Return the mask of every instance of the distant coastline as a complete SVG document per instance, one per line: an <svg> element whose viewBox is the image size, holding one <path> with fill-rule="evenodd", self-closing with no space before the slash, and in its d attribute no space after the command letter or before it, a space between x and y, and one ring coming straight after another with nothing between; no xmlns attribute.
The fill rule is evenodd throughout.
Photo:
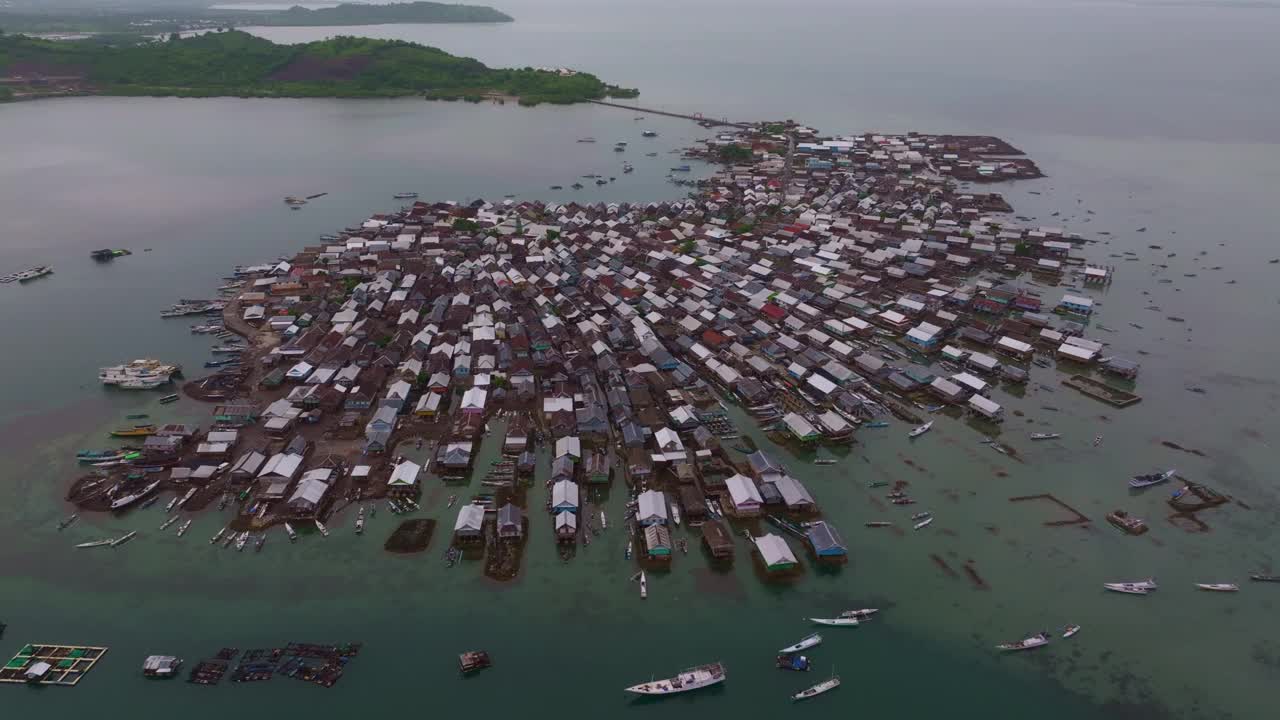
<svg viewBox="0 0 1280 720"><path fill-rule="evenodd" d="M639 91L606 84L594 75L569 69L493 69L476 60L451 55L438 49L409 42L346 37L295 45L280 44L240 31L225 31L144 43L107 44L97 40L49 41L18 35L0 36L0 101L37 99L80 95L212 97L280 97L382 98L419 96L433 99L478 101L495 97L514 97L523 105L568 104L613 97L636 97Z"/></svg>
<svg viewBox="0 0 1280 720"><path fill-rule="evenodd" d="M393 24L456 24L513 22L514 18L489 6L450 4L431 2L403 2L381 5L346 3L331 8L309 9L296 5L286 10L264 10L219 8L124 8L89 11L66 8L52 8L46 11L0 9L0 28L9 33L70 34L86 33L94 34L152 36L180 32L252 26L287 26L332 27Z"/></svg>

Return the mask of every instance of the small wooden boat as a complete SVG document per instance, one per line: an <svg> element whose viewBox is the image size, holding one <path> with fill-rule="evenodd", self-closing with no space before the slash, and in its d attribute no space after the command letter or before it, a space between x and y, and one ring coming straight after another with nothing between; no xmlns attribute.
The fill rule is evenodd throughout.
<svg viewBox="0 0 1280 720"><path fill-rule="evenodd" d="M1214 592L1238 592L1239 588L1236 584L1230 583L1196 583L1195 587L1202 590Z"/></svg>
<svg viewBox="0 0 1280 720"><path fill-rule="evenodd" d="M1049 643L1050 635L1046 632L1042 632L1019 641L997 645L996 649L1003 651L1021 651L1043 646Z"/></svg>
<svg viewBox="0 0 1280 720"><path fill-rule="evenodd" d="M1250 574L1250 580L1258 582L1280 582L1280 575L1254 574Z"/></svg>
<svg viewBox="0 0 1280 720"><path fill-rule="evenodd" d="M802 651L821 644L822 640L822 636L816 632L807 636L800 641L792 645L783 648L780 652L784 654L801 652Z"/></svg>
<svg viewBox="0 0 1280 720"><path fill-rule="evenodd" d="M643 600L647 598L647 578L646 573L642 570L640 574L639 582L640 584L640 596Z"/></svg>
<svg viewBox="0 0 1280 720"><path fill-rule="evenodd" d="M814 465L824 465L822 466L830 465L834 465L838 462L834 459L815 459L813 462Z"/></svg>
<svg viewBox="0 0 1280 720"><path fill-rule="evenodd" d="M894 524L892 522L882 521L874 521L865 523L865 526L871 528L879 528L892 526Z"/></svg>
<svg viewBox="0 0 1280 720"><path fill-rule="evenodd" d="M792 695L791 698L794 701L806 700L835 689L840 686L840 680L838 676L833 675L832 677L824 681Z"/></svg>
<svg viewBox="0 0 1280 720"><path fill-rule="evenodd" d="M215 534L210 541L210 544L216 544L220 540L221 540L229 528L224 527Z"/></svg>
<svg viewBox="0 0 1280 720"><path fill-rule="evenodd" d="M162 404L167 404L175 402L180 398L177 394L171 394L163 397L158 400Z"/></svg>
<svg viewBox="0 0 1280 720"><path fill-rule="evenodd" d="M142 437L154 435L156 431L155 426L140 426L132 428L114 430L109 433L111 437Z"/></svg>
<svg viewBox="0 0 1280 720"><path fill-rule="evenodd" d="M75 546L77 548L91 548L111 545L115 542L115 538L105 539L80 543Z"/></svg>
<svg viewBox="0 0 1280 720"><path fill-rule="evenodd" d="M257 552L261 552L267 538L267 534L264 532L258 535L255 540L254 551Z"/></svg>
<svg viewBox="0 0 1280 720"><path fill-rule="evenodd" d="M891 500L891 503L895 505L911 505L916 503L916 501L910 498L904 498L896 498Z"/></svg>
<svg viewBox="0 0 1280 720"><path fill-rule="evenodd" d="M179 527L176 533L178 537L183 537L192 524L192 520L188 519Z"/></svg>
<svg viewBox="0 0 1280 720"><path fill-rule="evenodd" d="M290 542L295 542L297 538L297 534L291 524L287 522L284 523L284 528L289 538Z"/></svg>
<svg viewBox="0 0 1280 720"><path fill-rule="evenodd" d="M75 522L78 518L78 514L72 514L72 515L58 523L58 530L61 531L65 529Z"/></svg>
<svg viewBox="0 0 1280 720"><path fill-rule="evenodd" d="M933 522L934 518L930 516L916 523L913 527L914 530L919 530L929 525Z"/></svg>
<svg viewBox="0 0 1280 720"><path fill-rule="evenodd" d="M110 546L114 548L126 543L137 535L137 531L130 531L130 532L111 541Z"/></svg>
<svg viewBox="0 0 1280 720"><path fill-rule="evenodd" d="M1038 433L1030 433L1030 439L1035 440L1045 440L1056 439L1061 437L1060 433Z"/></svg>
<svg viewBox="0 0 1280 720"><path fill-rule="evenodd" d="M364 509L362 506L358 511L357 517L355 523L355 531L358 535L363 533L364 527Z"/></svg>
<svg viewBox="0 0 1280 720"><path fill-rule="evenodd" d="M249 539L249 531L242 531L236 540L235 545L237 552L242 552Z"/></svg>
<svg viewBox="0 0 1280 720"><path fill-rule="evenodd" d="M159 528L162 531L167 529L179 520L181 516L174 515L165 520Z"/></svg>
<svg viewBox="0 0 1280 720"><path fill-rule="evenodd" d="M837 618L807 618L812 623L826 626L845 627L855 627L860 624L860 620L856 617L839 617Z"/></svg>
<svg viewBox="0 0 1280 720"><path fill-rule="evenodd" d="M846 618L850 617L862 620L870 619L871 616L878 613L878 609L872 608L866 608L862 609L850 610L841 613L839 617Z"/></svg>
<svg viewBox="0 0 1280 720"><path fill-rule="evenodd" d="M327 529L320 520L316 519L314 522L315 526L320 533L324 537L328 537L329 533Z"/></svg>
<svg viewBox="0 0 1280 720"><path fill-rule="evenodd" d="M1068 625L1063 629L1062 636L1064 639L1069 638L1075 635L1081 630L1081 626L1077 625Z"/></svg>
<svg viewBox="0 0 1280 720"><path fill-rule="evenodd" d="M664 696L692 691L719 684L728 677L724 667L720 662L716 662L687 669L670 678L650 681L625 688L625 692L641 695L654 696Z"/></svg>

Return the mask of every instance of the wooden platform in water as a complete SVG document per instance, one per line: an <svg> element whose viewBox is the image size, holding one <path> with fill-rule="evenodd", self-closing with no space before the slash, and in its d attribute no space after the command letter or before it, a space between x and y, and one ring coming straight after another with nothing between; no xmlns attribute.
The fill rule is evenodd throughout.
<svg viewBox="0 0 1280 720"><path fill-rule="evenodd" d="M1111 386L1105 383L1083 375L1073 375L1061 381L1061 383L1095 399L1102 401L1117 407L1125 407L1140 401L1141 397L1135 394Z"/></svg>
<svg viewBox="0 0 1280 720"><path fill-rule="evenodd" d="M52 667L45 676L34 684L49 685L74 686L91 670L107 651L108 647L59 645L36 643L31 643L26 645L9 661L0 670L0 682L17 683L28 683L25 674L28 668L39 662L47 663Z"/></svg>

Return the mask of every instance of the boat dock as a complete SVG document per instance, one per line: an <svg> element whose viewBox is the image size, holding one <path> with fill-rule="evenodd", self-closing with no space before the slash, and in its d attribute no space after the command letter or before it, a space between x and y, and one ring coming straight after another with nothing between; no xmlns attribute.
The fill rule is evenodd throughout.
<svg viewBox="0 0 1280 720"><path fill-rule="evenodd" d="M635 112L689 120L713 126L726 126L744 129L749 129L754 126L749 123L743 123L731 122L725 119L717 119L706 117L701 113L687 114L629 105L599 100L591 100L587 102L599 105L623 109Z"/></svg>
<svg viewBox="0 0 1280 720"><path fill-rule="evenodd" d="M0 682L48 685L75 686L96 664L108 651L108 647L28 643L0 669Z"/></svg>

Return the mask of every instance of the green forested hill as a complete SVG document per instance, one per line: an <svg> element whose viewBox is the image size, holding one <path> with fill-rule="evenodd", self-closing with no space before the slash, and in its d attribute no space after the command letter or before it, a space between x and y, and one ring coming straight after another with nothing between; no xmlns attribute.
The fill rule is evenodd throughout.
<svg viewBox="0 0 1280 720"><path fill-rule="evenodd" d="M81 77L81 90L95 94L128 95L331 97L387 97L417 95L439 98L475 97L488 92L519 96L523 104L570 103L611 96L634 96L636 92L609 86L587 72L567 76L531 69L492 69L473 59L453 56L441 50L408 42L345 37L298 45L279 45L244 32L229 31L161 42L115 45L92 41L46 41L19 35L0 35L0 77Z"/></svg>

